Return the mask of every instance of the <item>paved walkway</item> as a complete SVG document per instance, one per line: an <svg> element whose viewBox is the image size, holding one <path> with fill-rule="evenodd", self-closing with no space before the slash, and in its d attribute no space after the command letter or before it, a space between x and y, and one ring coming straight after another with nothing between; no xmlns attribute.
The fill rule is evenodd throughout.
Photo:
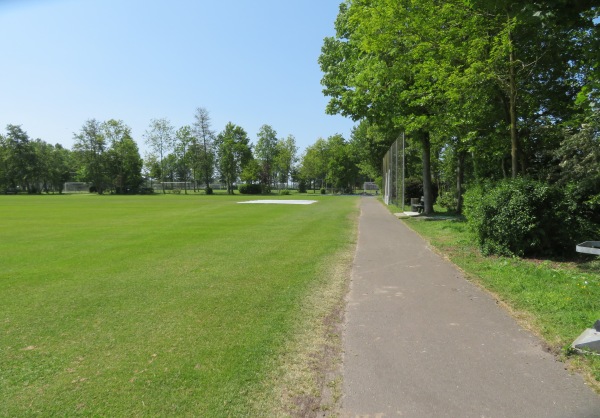
<svg viewBox="0 0 600 418"><path fill-rule="evenodd" d="M537 417L600 418L600 397L591 390L579 375L572 375L551 355L544 351L539 341L523 329L488 295L465 280L460 271L429 249L424 241L399 221L375 198L362 198L358 244L346 317L344 348L344 382L342 404L342 417Z"/></svg>

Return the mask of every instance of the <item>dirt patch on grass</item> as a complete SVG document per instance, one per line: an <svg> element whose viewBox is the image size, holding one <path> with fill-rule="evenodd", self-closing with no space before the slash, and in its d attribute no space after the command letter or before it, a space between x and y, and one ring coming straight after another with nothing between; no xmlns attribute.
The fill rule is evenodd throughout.
<svg viewBox="0 0 600 418"><path fill-rule="evenodd" d="M356 223L358 218L356 213L353 218L354 232L346 248L330 257L322 266L319 278L308 292L309 296L301 310L294 338L286 343L281 355L277 360L263 390L255 401L254 408L262 416L295 417L324 417L335 416L340 406L342 386L341 368L342 352L342 327L345 310L345 298L348 291L352 265L356 244Z"/></svg>

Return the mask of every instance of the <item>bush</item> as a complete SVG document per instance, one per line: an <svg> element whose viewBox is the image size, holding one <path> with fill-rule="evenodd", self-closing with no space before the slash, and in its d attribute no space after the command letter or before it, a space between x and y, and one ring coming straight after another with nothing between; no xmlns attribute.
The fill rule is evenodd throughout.
<svg viewBox="0 0 600 418"><path fill-rule="evenodd" d="M154 194L154 189L150 187L143 187L139 189L139 193L143 195L150 194Z"/></svg>
<svg viewBox="0 0 600 418"><path fill-rule="evenodd" d="M438 196L437 201L437 202L441 207L445 208L449 211L451 212L455 212L457 208L457 200L454 196L454 194L450 192L446 192Z"/></svg>
<svg viewBox="0 0 600 418"><path fill-rule="evenodd" d="M326 190L325 188L321 188L320 190L320 194L324 195L325 193L326 195Z"/></svg>
<svg viewBox="0 0 600 418"><path fill-rule="evenodd" d="M298 192L301 193L306 193L307 191L307 185L305 180L300 180L298 186Z"/></svg>
<svg viewBox="0 0 600 418"><path fill-rule="evenodd" d="M576 203L567 190L531 180L520 178L515 180L506 180L496 184L486 184L470 188L465 195L465 214L473 231L477 234L478 242L482 252L487 255L492 254L508 256L559 256L574 253L576 244L590 238L596 228L581 215Z"/></svg>
<svg viewBox="0 0 600 418"><path fill-rule="evenodd" d="M212 195L213 193L213 189L210 187L206 187L205 190L205 194L208 195Z"/></svg>
<svg viewBox="0 0 600 418"><path fill-rule="evenodd" d="M262 189L260 184L242 184L238 186L240 194L261 194Z"/></svg>
<svg viewBox="0 0 600 418"><path fill-rule="evenodd" d="M288 189L284 189L280 191L280 195L290 195L291 193Z"/></svg>

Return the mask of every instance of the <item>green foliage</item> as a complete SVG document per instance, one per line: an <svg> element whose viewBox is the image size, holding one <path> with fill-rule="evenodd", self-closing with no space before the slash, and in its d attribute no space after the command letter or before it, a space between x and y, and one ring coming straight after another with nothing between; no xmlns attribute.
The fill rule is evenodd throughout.
<svg viewBox="0 0 600 418"><path fill-rule="evenodd" d="M264 124L260 129L258 133L258 139L255 148L255 157L258 161L260 166L260 181L262 185L262 189L263 193L269 193L277 170L276 164L276 160L278 152L278 145L277 132L269 125Z"/></svg>
<svg viewBox="0 0 600 418"><path fill-rule="evenodd" d="M204 190L206 195L211 195L215 192L213 190L209 185L207 188L206 186Z"/></svg>
<svg viewBox="0 0 600 418"><path fill-rule="evenodd" d="M321 188L320 190L320 194L325 195L327 192L325 188Z"/></svg>
<svg viewBox="0 0 600 418"><path fill-rule="evenodd" d="M240 194L260 194L262 193L262 189L260 184L246 183L248 184L242 184L238 186Z"/></svg>
<svg viewBox="0 0 600 418"><path fill-rule="evenodd" d="M109 146L104 155L107 178L108 181L107 186L113 190L118 194L136 194L142 182L141 169L142 171L143 161L140 156L137 144L131 137L131 129L122 121L111 120L105 122L100 125L101 134L107 141Z"/></svg>
<svg viewBox="0 0 600 418"><path fill-rule="evenodd" d="M276 173L277 181L283 183L287 183L292 172L293 167L297 160L297 154L298 148L296 145L295 139L293 135L289 135L286 139L279 139L276 144L276 149L274 161L274 166Z"/></svg>
<svg viewBox="0 0 600 418"><path fill-rule="evenodd" d="M457 203L456 199L452 193L447 192L442 194L437 198L437 204L451 212L455 212L457 208Z"/></svg>
<svg viewBox="0 0 600 418"><path fill-rule="evenodd" d="M195 120L193 126L193 132L194 136L191 149L194 161L193 165L200 175L202 181L208 188L215 168L215 153L214 144L215 134L211 127L211 120L209 112L206 108L198 107L194 116Z"/></svg>
<svg viewBox="0 0 600 418"><path fill-rule="evenodd" d="M298 192L301 193L306 193L307 191L307 184L305 180L301 178L298 184Z"/></svg>
<svg viewBox="0 0 600 418"><path fill-rule="evenodd" d="M589 218L595 222L600 224L600 116L599 112L587 119L581 128L567 133L559 148L555 152L555 156L560 160L557 178L559 184L569 188L574 198Z"/></svg>
<svg viewBox="0 0 600 418"><path fill-rule="evenodd" d="M167 119L163 118L164 119L152 119L148 129L144 134L146 143L150 148L155 158L158 160L160 168L160 178L163 183L166 181L165 174L166 176L165 160L168 152L172 150L174 143L174 128ZM165 190L163 185L162 191L164 195Z"/></svg>
<svg viewBox="0 0 600 418"><path fill-rule="evenodd" d="M228 194L233 194L233 184L241 174L243 170L252 159L252 153L249 145L250 141L247 134L244 129L229 122L223 131L217 135L215 142L217 161L217 166L222 178L226 183Z"/></svg>
<svg viewBox="0 0 600 418"><path fill-rule="evenodd" d="M286 189L281 189L283 190L280 190L279 194L282 195L289 195L291 194L290 190Z"/></svg>
<svg viewBox="0 0 600 418"><path fill-rule="evenodd" d="M465 196L465 213L470 225L477 236L480 248L484 254L493 254L509 256L555 256L573 253L578 242L592 239L594 228L587 220L581 217L576 204L567 190L528 179L518 178L519 179L502 181L497 184L485 184L470 188Z"/></svg>

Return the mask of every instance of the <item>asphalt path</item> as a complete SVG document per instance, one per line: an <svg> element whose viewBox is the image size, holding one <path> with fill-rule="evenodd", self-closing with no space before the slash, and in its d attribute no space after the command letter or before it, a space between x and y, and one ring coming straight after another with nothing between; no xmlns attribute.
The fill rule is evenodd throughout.
<svg viewBox="0 0 600 418"><path fill-rule="evenodd" d="M466 280L459 270L429 248L423 239L409 229L374 198L362 198L358 243L348 301L344 334L342 417L525 417L600 418L600 396L587 386L581 376L572 374L546 350L539 340L521 327L492 297Z"/></svg>

